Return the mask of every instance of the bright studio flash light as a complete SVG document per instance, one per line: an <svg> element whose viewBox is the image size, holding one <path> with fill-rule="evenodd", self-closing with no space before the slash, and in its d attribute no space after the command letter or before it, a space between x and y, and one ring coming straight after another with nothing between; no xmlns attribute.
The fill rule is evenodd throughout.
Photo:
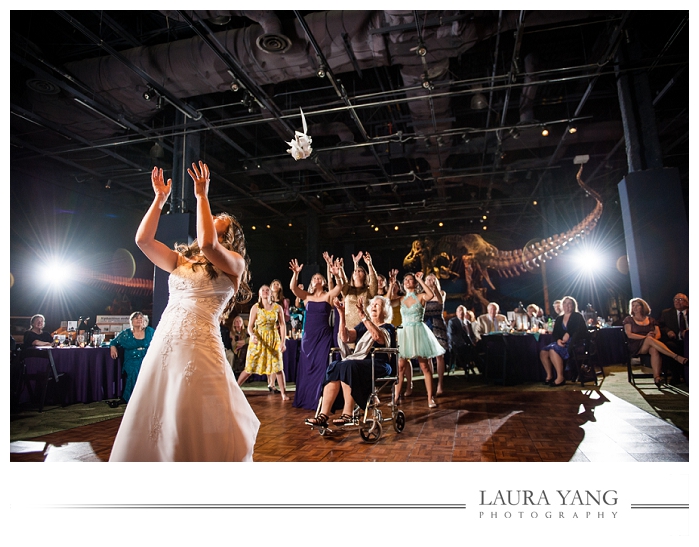
<svg viewBox="0 0 699 547"><path fill-rule="evenodd" d="M603 256L599 251L591 248L583 248L575 255L574 260L575 263L581 271L591 275L603 265Z"/></svg>
<svg viewBox="0 0 699 547"><path fill-rule="evenodd" d="M77 274L77 269L74 265L59 259L52 259L47 262L38 268L38 273L41 281L46 285L59 286L69 282Z"/></svg>

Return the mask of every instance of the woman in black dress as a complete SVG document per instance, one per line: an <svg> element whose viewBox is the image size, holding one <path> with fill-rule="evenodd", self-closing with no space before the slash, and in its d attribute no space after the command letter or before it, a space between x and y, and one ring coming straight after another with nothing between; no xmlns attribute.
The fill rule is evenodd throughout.
<svg viewBox="0 0 699 547"><path fill-rule="evenodd" d="M660 341L660 331L657 321L650 316L650 308L646 301L640 298L632 298L629 303L631 314L624 319L623 324L628 341L628 347L632 357L643 354L650 354L651 364L653 371L655 384L659 388L662 384L662 359L661 354L665 355L684 365L688 365L688 359L678 355L670 350L665 344Z"/></svg>

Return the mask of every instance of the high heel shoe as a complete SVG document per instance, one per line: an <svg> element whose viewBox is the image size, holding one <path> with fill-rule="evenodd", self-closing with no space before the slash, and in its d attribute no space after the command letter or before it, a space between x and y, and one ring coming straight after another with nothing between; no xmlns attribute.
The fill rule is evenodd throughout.
<svg viewBox="0 0 699 547"><path fill-rule="evenodd" d="M554 381L552 381L549 385L549 387L560 387L566 384L566 382L565 380L561 381L563 382L557 383Z"/></svg>
<svg viewBox="0 0 699 547"><path fill-rule="evenodd" d="M550 386L554 381L554 379L552 378L548 379L545 379L545 382L544 380L543 385Z"/></svg>
<svg viewBox="0 0 699 547"><path fill-rule="evenodd" d="M654 377L654 382L657 388L660 389L663 384L663 382L662 377L656 377L655 379Z"/></svg>
<svg viewBox="0 0 699 547"><path fill-rule="evenodd" d="M437 407L438 406L434 399L435 398L430 398L428 405L428 408L432 409Z"/></svg>

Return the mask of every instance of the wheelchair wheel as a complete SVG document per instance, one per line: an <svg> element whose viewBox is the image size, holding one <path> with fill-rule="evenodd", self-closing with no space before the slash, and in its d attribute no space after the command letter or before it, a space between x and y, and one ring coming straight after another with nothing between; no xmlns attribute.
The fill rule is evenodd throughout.
<svg viewBox="0 0 699 547"><path fill-rule="evenodd" d="M381 423L373 420L367 420L365 424L360 427L360 435L364 441L369 443L373 443L377 442L380 438L382 434L382 427Z"/></svg>
<svg viewBox="0 0 699 547"><path fill-rule="evenodd" d="M396 432L401 433L405 426L405 415L402 410L398 410L394 419L394 428Z"/></svg>

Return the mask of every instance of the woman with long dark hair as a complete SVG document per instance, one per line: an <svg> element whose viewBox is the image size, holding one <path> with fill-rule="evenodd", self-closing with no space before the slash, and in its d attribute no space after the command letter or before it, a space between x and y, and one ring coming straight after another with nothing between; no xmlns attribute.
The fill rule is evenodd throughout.
<svg viewBox="0 0 699 547"><path fill-rule="evenodd" d="M119 428L109 461L250 461L260 423L237 383L226 357L219 326L221 314L236 301L245 302L250 299L248 260L242 227L234 217L226 214L212 215L208 198L210 178L208 166L201 161L187 170L194 182L194 194L196 198L197 240L190 245L177 245L174 250L155 239L160 213L171 191L171 180L164 182L162 169L154 168L151 177L155 198L140 224L136 236L137 245L155 265L169 273L169 299L141 368L138 381Z"/></svg>
<svg viewBox="0 0 699 547"><path fill-rule="evenodd" d="M326 290L327 283L322 274L317 273L312 276L308 291L300 288L298 284L298 278L303 266L294 258L290 263L290 268L293 273L290 284L290 288L295 295L304 302L306 310L305 321L297 370L296 387L293 404L294 407L315 410L317 406L328 362L330 349L333 344L333 329L329 323L333 299L338 296L343 286L340 282L330 291ZM338 266L333 266L333 275L338 275Z"/></svg>

